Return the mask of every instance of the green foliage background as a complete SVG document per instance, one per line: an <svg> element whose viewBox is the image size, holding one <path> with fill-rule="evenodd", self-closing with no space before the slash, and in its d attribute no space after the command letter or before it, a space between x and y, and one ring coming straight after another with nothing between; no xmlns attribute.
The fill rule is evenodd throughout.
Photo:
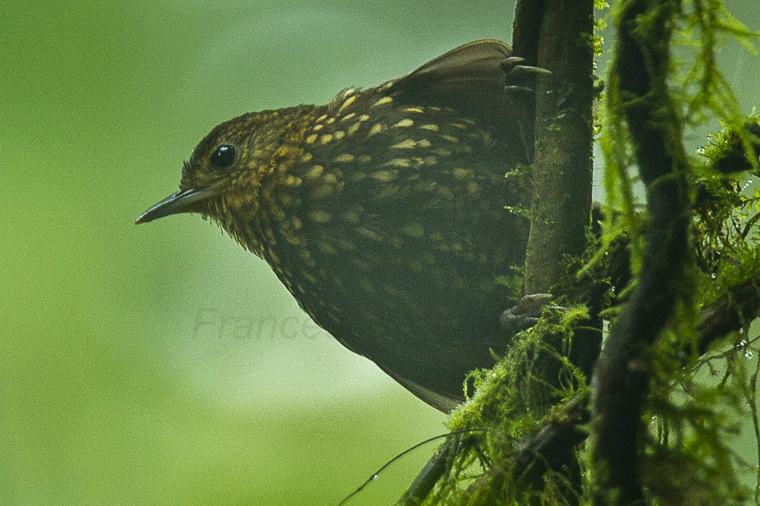
<svg viewBox="0 0 760 506"><path fill-rule="evenodd" d="M335 504L395 453L444 430L444 416L420 402L362 358L355 356L309 322L266 266L196 216L174 217L137 228L132 224L139 212L177 188L182 160L213 125L243 112L326 100L346 86L371 86L403 73L461 43L483 37L509 38L514 2L404 1L227 1L214 3L185 1L111 3L86 1L32 2L5 0L0 7L0 160L3 188L0 250L3 261L0 332L0 504ZM402 460L355 500L355 504L385 504L396 499L434 449L430 447ZM721 65L747 107L757 103L758 61L730 46ZM751 26L760 14L754 0L726 2L737 18ZM704 142L704 132L694 134L695 146Z"/></svg>

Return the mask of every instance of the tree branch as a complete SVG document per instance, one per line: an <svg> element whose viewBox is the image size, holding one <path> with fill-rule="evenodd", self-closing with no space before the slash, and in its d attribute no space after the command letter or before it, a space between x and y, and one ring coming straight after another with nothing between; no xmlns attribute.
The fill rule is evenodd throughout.
<svg viewBox="0 0 760 506"><path fill-rule="evenodd" d="M622 96L625 115L641 177L647 188L648 210L651 220L639 281L629 301L611 332L594 373L594 400L595 420L593 426L595 466L600 481L595 498L596 504L643 504L643 493L637 467L644 425L641 419L649 384L649 372L645 352L653 344L671 315L677 300L685 297L683 282L689 259L687 232L689 220L685 173L686 167L679 122L672 106L665 79L668 74L669 50L672 22L678 2L670 1L627 0L621 4L616 47L611 74L617 81L611 86L610 101Z"/></svg>
<svg viewBox="0 0 760 506"><path fill-rule="evenodd" d="M593 0L543 0L544 9L539 28L537 65L552 71L552 77L538 80L536 92L536 146L532 172L533 192L531 203L531 227L527 253L523 294L548 293L563 275L566 255L582 256L586 246L586 229L590 222L592 175L592 152L593 50L592 46L593 22Z"/></svg>

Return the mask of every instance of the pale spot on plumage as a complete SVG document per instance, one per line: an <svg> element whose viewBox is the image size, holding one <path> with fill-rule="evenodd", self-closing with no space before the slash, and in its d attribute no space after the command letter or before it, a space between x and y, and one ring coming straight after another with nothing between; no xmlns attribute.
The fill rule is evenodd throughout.
<svg viewBox="0 0 760 506"><path fill-rule="evenodd" d="M366 238L376 242L382 242L383 238L381 235L365 227L357 227L356 232L360 235Z"/></svg>
<svg viewBox="0 0 760 506"><path fill-rule="evenodd" d="M410 167L411 165L411 160L407 158L395 158L386 163L385 165L389 166L404 167Z"/></svg>
<svg viewBox="0 0 760 506"><path fill-rule="evenodd" d="M346 121L351 119L356 116L356 112L352 112L347 114L340 119L340 121Z"/></svg>
<svg viewBox="0 0 760 506"><path fill-rule="evenodd" d="M325 127L321 123L314 126L313 131L315 131L315 132L320 130Z"/></svg>
<svg viewBox="0 0 760 506"><path fill-rule="evenodd" d="M384 199L389 198L395 195L399 192L400 188L398 185L391 185L389 184L382 187L381 191L375 194L374 198L379 199Z"/></svg>
<svg viewBox="0 0 760 506"><path fill-rule="evenodd" d="M305 138L305 142L310 144L314 143L317 139L318 138L318 134L311 134Z"/></svg>
<svg viewBox="0 0 760 506"><path fill-rule="evenodd" d="M394 125L392 126L397 127L403 128L407 127L410 127L414 125L414 121L412 119L406 118L401 120Z"/></svg>
<svg viewBox="0 0 760 506"><path fill-rule="evenodd" d="M479 192L479 187L478 183L474 182L470 182L467 186L467 190L471 195L476 196Z"/></svg>
<svg viewBox="0 0 760 506"><path fill-rule="evenodd" d="M435 124L426 124L422 125L418 128L423 129L438 132L439 130L439 126Z"/></svg>
<svg viewBox="0 0 760 506"><path fill-rule="evenodd" d="M323 180L324 182L329 183L335 183L337 182L337 178L335 174L329 173L324 175Z"/></svg>
<svg viewBox="0 0 760 506"><path fill-rule="evenodd" d="M451 126L458 129L463 130L467 128L467 126L463 124L459 123L450 123Z"/></svg>
<svg viewBox="0 0 760 506"><path fill-rule="evenodd" d="M362 123L357 122L353 124L347 129L347 134L349 135L353 135L360 128L361 124Z"/></svg>
<svg viewBox="0 0 760 506"><path fill-rule="evenodd" d="M404 233L410 237L419 238L423 236L425 232L424 227L420 224L415 222L413 223L409 223L404 229Z"/></svg>
<svg viewBox="0 0 760 506"><path fill-rule="evenodd" d="M306 162L310 161L313 157L312 153L306 152L301 155L301 160L302 162Z"/></svg>
<svg viewBox="0 0 760 506"><path fill-rule="evenodd" d="M292 226L294 230L300 230L302 227L302 222L299 218L295 217L292 220Z"/></svg>
<svg viewBox="0 0 760 506"><path fill-rule="evenodd" d="M360 220L360 218L358 213L354 211L350 211L345 213L344 217L347 222L357 224Z"/></svg>
<svg viewBox="0 0 760 506"><path fill-rule="evenodd" d="M392 102L392 98L387 96L381 98L371 105L370 107L375 107L384 105L389 104Z"/></svg>
<svg viewBox="0 0 760 506"><path fill-rule="evenodd" d="M412 149L416 147L418 142L412 139L407 139L403 141L398 143L391 146L394 149Z"/></svg>
<svg viewBox="0 0 760 506"><path fill-rule="evenodd" d="M368 163L370 160L371 162L371 156L369 155L364 154L357 157L357 161L361 163Z"/></svg>
<svg viewBox="0 0 760 506"><path fill-rule="evenodd" d="M314 312L311 309L307 308L305 310L308 315L313 321L317 321L317 319Z"/></svg>
<svg viewBox="0 0 760 506"><path fill-rule="evenodd" d="M316 243L317 248L321 253L329 255L333 255L337 254L337 250L331 245L325 242L317 242L317 245Z"/></svg>
<svg viewBox="0 0 760 506"><path fill-rule="evenodd" d="M443 235L439 232L437 231L430 234L430 239L434 241L442 241L443 239Z"/></svg>
<svg viewBox="0 0 760 506"><path fill-rule="evenodd" d="M418 141L417 142L418 146L422 148L428 148L431 146L431 142L427 139L422 139Z"/></svg>
<svg viewBox="0 0 760 506"><path fill-rule="evenodd" d="M351 95L342 103L338 111L339 113L341 112L352 104L356 99L356 95Z"/></svg>
<svg viewBox="0 0 760 506"><path fill-rule="evenodd" d="M439 193L442 197L450 199L454 197L453 193L450 189L446 187L441 186L437 189Z"/></svg>
<svg viewBox="0 0 760 506"><path fill-rule="evenodd" d="M420 193L432 191L437 185L436 181L426 180L421 180L414 184L414 190Z"/></svg>
<svg viewBox="0 0 760 506"><path fill-rule="evenodd" d="M313 221L319 223L325 223L330 221L331 216L328 212L321 210L316 210L308 212L308 217Z"/></svg>
<svg viewBox="0 0 760 506"><path fill-rule="evenodd" d="M344 153L337 156L333 159L334 162L341 163L345 163L354 161L355 158L353 154L348 153Z"/></svg>
<svg viewBox="0 0 760 506"><path fill-rule="evenodd" d="M385 170L387 171L378 171L371 174L371 177L376 180L385 182L393 180L395 177L395 171Z"/></svg>
<svg viewBox="0 0 760 506"><path fill-rule="evenodd" d="M361 114L363 115L359 116L359 121L361 122L365 122L370 119L370 116L367 114Z"/></svg>
<svg viewBox="0 0 760 506"><path fill-rule="evenodd" d="M305 173L304 176L309 179L316 179L320 177L324 170L324 167L320 165L315 165Z"/></svg>
<svg viewBox="0 0 760 506"><path fill-rule="evenodd" d="M423 113L424 111L425 110L421 107L411 107L405 109L406 112L419 113Z"/></svg>
<svg viewBox="0 0 760 506"><path fill-rule="evenodd" d="M311 193L311 197L318 199L327 197L334 193L335 187L334 185L325 184L323 185L319 185L314 188Z"/></svg>
<svg viewBox="0 0 760 506"><path fill-rule="evenodd" d="M331 117L327 119L325 123L329 125L335 122L335 118L333 117Z"/></svg>
<svg viewBox="0 0 760 506"><path fill-rule="evenodd" d="M320 139L320 143L324 145L325 144L329 143L333 138L333 135L331 134L323 134Z"/></svg>
<svg viewBox="0 0 760 506"><path fill-rule="evenodd" d="M308 281L313 284L317 283L317 278L308 272L303 270L302 269L301 273L304 279Z"/></svg>
<svg viewBox="0 0 760 506"><path fill-rule="evenodd" d="M318 123L324 121L327 117L329 115L325 114L319 117L315 120Z"/></svg>
<svg viewBox="0 0 760 506"><path fill-rule="evenodd" d="M452 175L457 179L466 179L472 176L472 171L467 169L461 168L455 168L453 169L452 170Z"/></svg>
<svg viewBox="0 0 760 506"><path fill-rule="evenodd" d="M429 156L424 158L424 163L428 165L433 165L437 164L437 158L433 156Z"/></svg>
<svg viewBox="0 0 760 506"><path fill-rule="evenodd" d="M298 176L288 175L285 179L284 183L288 186L296 187L300 185L302 183L302 179Z"/></svg>
<svg viewBox="0 0 760 506"><path fill-rule="evenodd" d="M345 133L346 132L338 130L340 131L335 131L334 134L336 140L342 139L345 135Z"/></svg>
<svg viewBox="0 0 760 506"><path fill-rule="evenodd" d="M336 242L339 247L347 252L355 252L356 250L356 245L351 241L347 239L338 239Z"/></svg>
<svg viewBox="0 0 760 506"><path fill-rule="evenodd" d="M449 135L443 134L440 137L450 142L454 143L458 143L459 141L459 139L457 137Z"/></svg>
<svg viewBox="0 0 760 506"><path fill-rule="evenodd" d="M381 132L383 130L384 126L384 125L380 123L375 123L370 129L366 137L370 137Z"/></svg>

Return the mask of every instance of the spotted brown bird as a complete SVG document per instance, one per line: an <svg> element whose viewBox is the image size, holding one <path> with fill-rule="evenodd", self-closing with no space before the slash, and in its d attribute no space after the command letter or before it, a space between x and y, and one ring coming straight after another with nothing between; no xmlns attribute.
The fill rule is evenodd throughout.
<svg viewBox="0 0 760 506"><path fill-rule="evenodd" d="M493 365L494 357L504 353L510 339L499 326L499 315L519 298L519 268L523 264L528 232L528 221L519 211L525 207L525 191L515 166L527 161L516 114L511 104L505 70L517 62L506 43L484 39L456 48L404 76L367 90L346 89L325 106L307 105L245 114L218 125L200 142L183 168L180 189L139 216L137 224L185 211L211 218L243 246L265 260L310 317L349 349L368 358L414 394L445 412L463 399L463 383L469 370Z"/></svg>

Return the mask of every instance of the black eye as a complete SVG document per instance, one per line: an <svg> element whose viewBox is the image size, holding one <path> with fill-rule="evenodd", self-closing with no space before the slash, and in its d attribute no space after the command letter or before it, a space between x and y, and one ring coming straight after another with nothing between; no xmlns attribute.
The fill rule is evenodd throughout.
<svg viewBox="0 0 760 506"><path fill-rule="evenodd" d="M229 167L234 162L236 155L236 151L233 145L221 145L214 150L210 156L210 161L213 166L219 169Z"/></svg>

